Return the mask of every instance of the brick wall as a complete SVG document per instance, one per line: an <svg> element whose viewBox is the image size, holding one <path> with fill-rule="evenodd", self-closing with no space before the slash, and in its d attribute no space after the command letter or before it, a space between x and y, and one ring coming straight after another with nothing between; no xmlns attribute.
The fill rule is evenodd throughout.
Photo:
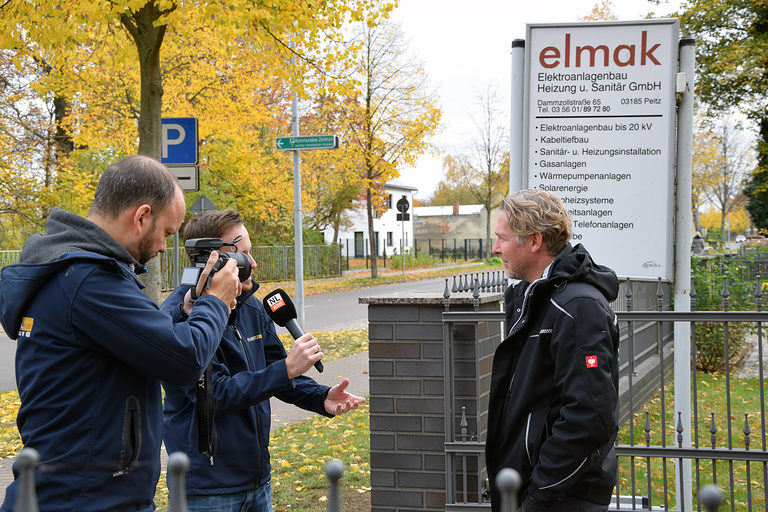
<svg viewBox="0 0 768 512"><path fill-rule="evenodd" d="M442 294L427 296L413 297L401 296L367 297L359 300L369 305L369 348L372 512L431 511L445 510L445 421L443 339L442 313L445 309ZM455 417L457 431L462 406L466 407L469 434L483 441L492 355L500 337L500 323L479 323L476 334L474 326L460 325L456 327L454 349L456 360L453 370L456 396ZM473 311L473 302L470 293L459 293L450 298L450 311ZM481 298L480 311L500 311L501 294L487 294ZM477 410L483 411L481 418L477 418ZM478 489L470 489L476 495Z"/></svg>

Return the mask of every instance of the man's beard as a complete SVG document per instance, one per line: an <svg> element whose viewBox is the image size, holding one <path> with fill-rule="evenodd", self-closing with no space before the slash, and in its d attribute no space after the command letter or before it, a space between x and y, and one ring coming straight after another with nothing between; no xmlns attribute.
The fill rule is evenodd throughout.
<svg viewBox="0 0 768 512"><path fill-rule="evenodd" d="M144 265L156 255L158 252L153 250L153 236L155 231L156 219L153 217L150 227L150 232L145 235L142 239L140 239L136 247L134 256L141 265Z"/></svg>

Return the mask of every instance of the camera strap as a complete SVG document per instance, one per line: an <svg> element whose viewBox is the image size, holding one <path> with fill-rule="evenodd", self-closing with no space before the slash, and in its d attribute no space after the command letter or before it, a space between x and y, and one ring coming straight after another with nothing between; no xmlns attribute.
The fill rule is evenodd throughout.
<svg viewBox="0 0 768 512"><path fill-rule="evenodd" d="M198 430L198 448L201 453L208 456L210 461L210 465L213 466L213 459L216 453L217 443L217 435L214 421L215 411L215 406L213 394L212 373L212 363L209 364L198 382L196 389L196 406L195 411Z"/></svg>

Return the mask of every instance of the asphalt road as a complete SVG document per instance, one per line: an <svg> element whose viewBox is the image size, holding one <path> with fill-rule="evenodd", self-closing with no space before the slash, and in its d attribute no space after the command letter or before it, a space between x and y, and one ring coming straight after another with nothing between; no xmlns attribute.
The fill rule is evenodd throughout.
<svg viewBox="0 0 768 512"><path fill-rule="evenodd" d="M429 280L394 284L362 289L314 295L305 296L305 323L304 330L308 332L316 332L365 328L367 324L367 305L357 303L360 296L369 296L399 292L403 293L428 291L443 293L445 282L443 278ZM5 333L0 333L0 391L12 389L16 387L14 366L16 342L10 339ZM278 327L278 333L287 332L282 328ZM264 287L269 288L268 282Z"/></svg>

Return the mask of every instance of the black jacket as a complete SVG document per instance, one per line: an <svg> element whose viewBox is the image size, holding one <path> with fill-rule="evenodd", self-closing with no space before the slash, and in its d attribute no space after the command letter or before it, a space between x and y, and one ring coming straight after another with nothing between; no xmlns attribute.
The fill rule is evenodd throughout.
<svg viewBox="0 0 768 512"><path fill-rule="evenodd" d="M614 272L593 262L587 251L580 245L573 247L569 244L558 255L549 268L548 276L531 284L523 281L505 292L505 306L508 335L496 350L493 364L486 449L486 460L491 487L493 510L498 510L500 499L494 483L497 473L506 466L517 470L522 478L520 500L546 501L569 495L607 504L615 484L617 464L613 446L617 431L618 378L618 356L619 336L615 315L608 304L617 297L618 281Z"/></svg>

